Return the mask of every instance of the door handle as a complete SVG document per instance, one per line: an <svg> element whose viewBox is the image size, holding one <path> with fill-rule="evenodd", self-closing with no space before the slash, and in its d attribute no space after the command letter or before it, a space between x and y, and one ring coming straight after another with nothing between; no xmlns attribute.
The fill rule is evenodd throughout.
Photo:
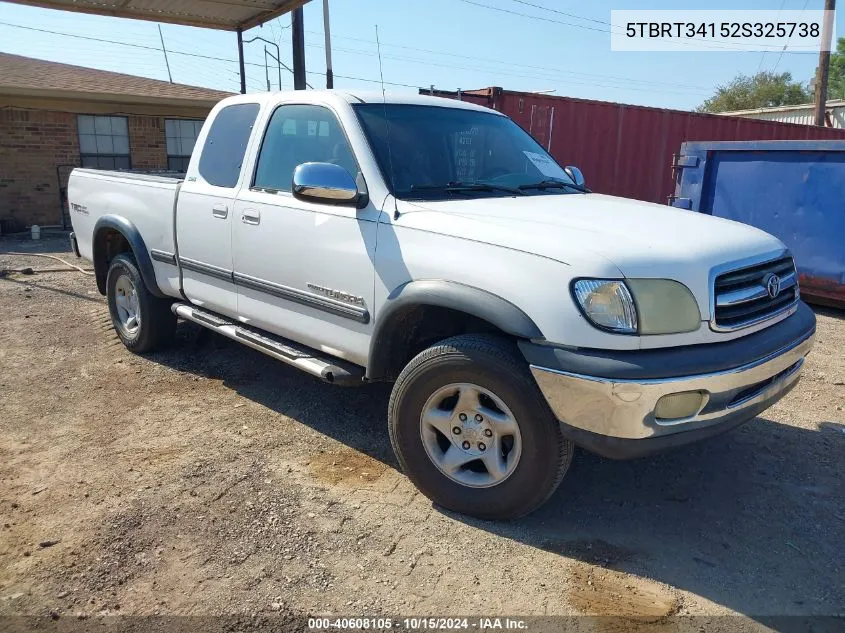
<svg viewBox="0 0 845 633"><path fill-rule="evenodd" d="M227 205L221 204L215 204L212 209L212 213L215 218L226 219L228 215L228 209Z"/></svg>
<svg viewBox="0 0 845 633"><path fill-rule="evenodd" d="M246 224L256 225L260 224L260 211L253 209L244 209L242 212L242 222Z"/></svg>

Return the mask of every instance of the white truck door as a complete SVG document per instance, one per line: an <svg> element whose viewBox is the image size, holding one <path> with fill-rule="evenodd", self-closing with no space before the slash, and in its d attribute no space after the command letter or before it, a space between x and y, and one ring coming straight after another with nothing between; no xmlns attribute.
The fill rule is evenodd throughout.
<svg viewBox="0 0 845 633"><path fill-rule="evenodd" d="M248 144L260 106L254 103L237 103L222 108L216 113L206 134L198 139L198 145L177 200L176 229L179 262L182 273L182 285L185 295L192 303L231 316L237 314L237 293L233 279L232 244L232 229L235 199Z"/></svg>
<svg viewBox="0 0 845 633"><path fill-rule="evenodd" d="M238 313L242 321L362 365L366 363L372 324L374 281L374 259L379 211L371 204L365 209L328 205L298 200L291 194L293 170L303 162L331 162L346 168L354 177L359 168L342 126L335 114L323 105L279 105L270 118L251 179L243 184L236 202L233 223L234 278L238 288Z"/></svg>

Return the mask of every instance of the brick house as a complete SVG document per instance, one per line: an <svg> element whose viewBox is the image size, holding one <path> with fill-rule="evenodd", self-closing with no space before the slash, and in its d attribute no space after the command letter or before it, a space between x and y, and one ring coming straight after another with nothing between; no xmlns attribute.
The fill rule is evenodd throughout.
<svg viewBox="0 0 845 633"><path fill-rule="evenodd" d="M68 176L74 165L115 169L184 171L202 122L215 103L230 93L0 53L0 232L22 231L32 224L59 226L68 221L63 202Z"/></svg>

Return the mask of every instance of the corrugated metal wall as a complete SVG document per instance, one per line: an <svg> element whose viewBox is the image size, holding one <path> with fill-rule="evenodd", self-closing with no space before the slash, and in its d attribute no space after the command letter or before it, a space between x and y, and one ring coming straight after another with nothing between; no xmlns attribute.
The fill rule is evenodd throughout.
<svg viewBox="0 0 845 633"><path fill-rule="evenodd" d="M564 97L507 91L499 87L461 93L460 99L494 108L509 116L536 138L563 165L576 165L584 172L587 184L593 191L665 204L674 189L673 155L678 153L683 142L704 141L845 139L845 130L779 123L750 119L686 112ZM434 91L437 96L458 98L454 92Z"/></svg>
<svg viewBox="0 0 845 633"><path fill-rule="evenodd" d="M739 112L730 115L744 118L807 125L814 125L815 114L812 105L805 108L791 108L782 110L770 109L757 111ZM829 103L826 109L829 120L833 127L840 128L845 128L845 105L831 106Z"/></svg>

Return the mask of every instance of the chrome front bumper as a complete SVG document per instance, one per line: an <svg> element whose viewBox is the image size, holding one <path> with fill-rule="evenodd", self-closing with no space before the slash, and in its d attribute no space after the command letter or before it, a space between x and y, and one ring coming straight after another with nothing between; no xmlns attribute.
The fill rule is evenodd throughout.
<svg viewBox="0 0 845 633"><path fill-rule="evenodd" d="M814 332L806 337L752 363L721 372L664 379L630 380L611 379L584 375L532 365L531 370L549 405L559 420L567 426L591 435L624 440L647 440L675 434L684 435L689 431L701 431L721 426L734 426L757 415L785 395L799 379L804 360L813 345ZM655 417L657 401L666 395L699 390L705 394L704 402L695 415L680 419L662 420ZM687 441L695 441L699 433L689 433Z"/></svg>

